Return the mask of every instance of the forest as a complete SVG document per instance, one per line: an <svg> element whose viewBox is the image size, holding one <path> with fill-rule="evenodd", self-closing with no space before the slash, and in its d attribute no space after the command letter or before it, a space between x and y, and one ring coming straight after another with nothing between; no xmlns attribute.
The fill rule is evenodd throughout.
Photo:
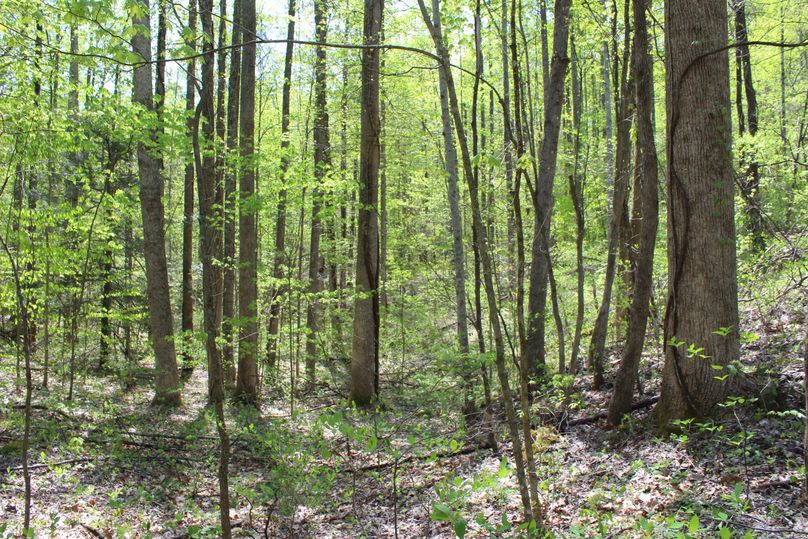
<svg viewBox="0 0 808 539"><path fill-rule="evenodd" d="M801 538L808 531L808 0L1 0L0 22L0 538L711 538Z"/></svg>

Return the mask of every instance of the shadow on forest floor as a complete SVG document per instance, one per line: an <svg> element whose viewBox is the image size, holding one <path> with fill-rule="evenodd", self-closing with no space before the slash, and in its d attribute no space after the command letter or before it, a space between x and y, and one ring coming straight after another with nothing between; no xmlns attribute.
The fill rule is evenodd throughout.
<svg viewBox="0 0 808 539"><path fill-rule="evenodd" d="M230 476L236 537L454 537L449 524L430 520L434 501L444 504L468 523L467 537L490 537L483 527L500 528L494 537L515 537L506 527L519 521L519 503L510 462L511 443L500 443L499 452L466 450L458 408L460 388L446 376L431 375L432 361L424 358L386 380L384 407L364 415L346 408L339 391L329 385L296 399L293 420L288 399L277 390L265 390L261 414L228 405L228 426L232 440ZM798 413L743 408L737 415L708 425L691 425L669 438L656 435L644 410L634 414L622 428L609 431L597 422L558 432L551 426L539 427L534 434L549 528L564 537L674 537L697 517L700 528L693 536L714 537L720 525L734 531L733 537L796 537L808 534L808 521L800 497L803 420ZM33 517L38 537L217 537L217 472L218 440L206 399L206 373L197 368L185 385L183 407L169 411L151 407L148 382L126 388L113 376L88 375L80 380L75 401L66 404L63 388L57 383L50 393L36 392L32 436ZM0 479L0 519L13 531L21 522L23 486L20 467L22 391L16 387L12 363L0 365ZM743 354L750 365L776 361L783 401L781 410L800 410L802 374L797 353L799 314L784 312L749 320L762 337ZM605 408L608 393L588 391L588 377L577 379L573 401L578 410L597 411ZM645 362L645 394L656 394L658 358L652 350Z"/></svg>

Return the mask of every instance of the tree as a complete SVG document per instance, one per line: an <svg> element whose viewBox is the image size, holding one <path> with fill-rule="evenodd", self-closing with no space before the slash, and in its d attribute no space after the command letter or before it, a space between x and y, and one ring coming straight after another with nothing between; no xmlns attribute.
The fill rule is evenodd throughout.
<svg viewBox="0 0 808 539"><path fill-rule="evenodd" d="M308 274L310 299L307 311L306 358L306 373L307 383L311 385L315 380L317 345L320 317L320 308L318 296L320 289L320 282L324 264L320 251L320 240L322 233L322 220L320 214L322 203L323 190L321 186L330 172L331 166L331 150L329 134L329 118L327 110L326 49L318 44L316 48L315 78L314 164L315 186L313 194L311 225L309 267ZM314 5L315 39L319 44L327 41L328 21L326 15L325 0L316 0Z"/></svg>
<svg viewBox="0 0 808 539"><path fill-rule="evenodd" d="M292 83L292 71L295 31L295 0L289 0L288 9L287 44L284 65L284 73L281 112L281 164L280 168L281 184L278 196L274 244L273 275L274 283L270 290L270 309L267 330L267 338L266 349L267 361L270 371L277 368L277 354L280 319L281 297L284 288L282 284L285 273L285 268L287 193L286 187L287 175L290 163L289 148L290 144L289 137L291 93Z"/></svg>
<svg viewBox="0 0 808 539"><path fill-rule="evenodd" d="M165 248L164 208L162 199L164 187L163 180L160 174L158 158L153 154L156 141L156 131L153 125L147 128L148 138L139 142L137 152L138 170L140 182L140 201L144 241L143 247L147 280L147 293L152 344L155 356L155 391L154 403L175 406L180 404L180 386L173 335L173 326ZM132 38L133 51L144 59L145 63L138 65L133 72L133 100L150 112L154 110L152 88L151 65L150 20L148 5L140 3L131 19L137 30Z"/></svg>
<svg viewBox="0 0 808 539"><path fill-rule="evenodd" d="M635 88L637 133L636 138L636 162L634 175L635 207L637 235L633 282L634 286L629 315L629 323L625 349L619 369L616 375L614 392L609 406L608 421L616 426L631 406L632 397L644 344L651 296L654 253L658 223L658 166L652 121L653 98L651 89L653 84L653 68L649 47L646 14L649 0L632 0L634 20L634 80Z"/></svg>
<svg viewBox="0 0 808 539"><path fill-rule="evenodd" d="M593 371L593 389L598 389L604 384L604 373L603 364L613 288L617 270L617 259L624 251L622 239L625 229L628 225L625 218L628 192L628 178L630 171L630 137L633 113L634 93L629 79L631 51L629 5L626 1L624 13L624 45L621 63L615 60L615 92L617 128L614 177L611 201L607 227L607 257L602 298L596 318L589 349L589 362ZM617 35L616 5L612 23L612 38L616 44ZM610 119L610 103L607 107L607 138L611 140ZM609 85L608 62L604 62L604 86ZM610 159L609 149L611 145L607 141L607 164ZM620 74L618 84L617 80L618 69ZM613 57L617 60L616 49ZM611 93L606 91L607 96Z"/></svg>
<svg viewBox="0 0 808 539"><path fill-rule="evenodd" d="M463 232L460 208L460 196L458 186L457 152L455 147L446 76L442 69L439 73L439 85L445 167L447 176L448 188L448 199L450 211L450 225L452 236L452 245L455 299L455 310L457 322L457 336L458 350L464 360L468 357L469 350L465 282L466 276L463 243ZM465 390L465 402L464 411L469 414L474 405L467 382ZM433 8L433 17L437 28L440 24L440 11Z"/></svg>
<svg viewBox="0 0 808 539"><path fill-rule="evenodd" d="M234 162L238 156L241 61L241 49L240 45L242 38L241 11L241 0L234 0L231 39L231 57L227 96L227 118L226 133L227 167L224 173L224 236L223 299L222 330L224 343L222 348L225 383L232 387L235 383L236 369L234 358L233 327L233 319L235 315L235 255L235 224L237 191L236 186L238 167Z"/></svg>
<svg viewBox="0 0 808 539"><path fill-rule="evenodd" d="M658 422L663 426L673 419L689 416L707 417L735 386L735 377L717 377L713 365L725 366L739 358L739 320L737 298L736 253L728 59L726 2L719 0L707 0L695 3L684 0L669 0L665 11L666 49L668 188L668 300L664 325L665 362L660 399L655 412Z"/></svg>
<svg viewBox="0 0 808 539"><path fill-rule="evenodd" d="M550 228L553 206L553 186L556 168L561 116L564 92L564 83L569 60L567 53L571 0L556 0L554 12L555 22L553 37L553 53L550 72L550 84L545 93L544 127L539 159L539 172L532 198L534 210L534 227L528 310L528 321L525 348L522 352L527 359L529 366L529 374L533 377L543 375L545 362L545 321L549 258L547 254L550 242Z"/></svg>
<svg viewBox="0 0 808 539"><path fill-rule="evenodd" d="M379 330L380 326L378 289L379 277L378 183L380 160L379 68L379 49L374 46L379 44L383 21L383 0L364 0L363 43L372 47L362 49L362 76L359 195L355 290L350 399L358 405L368 405L377 397L379 389Z"/></svg>
<svg viewBox="0 0 808 539"><path fill-rule="evenodd" d="M255 121L256 13L255 0L241 0L241 21L244 43L242 52L240 110L240 145L243 164L240 171L239 190L239 281L238 293L239 313L239 360L236 393L243 401L253 402L257 399L258 371L256 358L258 342L257 301L258 297L257 286L258 240L255 205Z"/></svg>
<svg viewBox="0 0 808 539"><path fill-rule="evenodd" d="M736 97L739 112L743 111L740 88L742 79L746 98L748 131L751 137L756 137L758 129L758 114L757 95L753 84L751 58L748 42L748 32L746 12L746 0L733 0L732 5L735 22L735 41L738 45L736 52L738 65L737 74L738 91ZM753 154L754 150L741 148L741 165L746 167L743 179L740 184L742 193L746 203L745 209L747 225L752 237L752 248L759 253L765 249L765 240L763 236L763 216L761 207L760 178L760 166ZM745 131L742 116L739 118L741 135Z"/></svg>
<svg viewBox="0 0 808 539"><path fill-rule="evenodd" d="M187 158L185 166L184 185L182 253L182 287L181 330L186 336L186 344L191 342L194 325L193 319L194 307L193 268L194 183L195 179L194 159L192 155ZM186 131L189 137L193 139L193 134L196 129L195 103L196 59L192 57L188 62L186 69ZM197 15L196 0L190 0L188 19L188 27L191 32L195 32ZM195 52L195 40L188 38L187 45ZM184 358L186 363L190 360L187 352Z"/></svg>

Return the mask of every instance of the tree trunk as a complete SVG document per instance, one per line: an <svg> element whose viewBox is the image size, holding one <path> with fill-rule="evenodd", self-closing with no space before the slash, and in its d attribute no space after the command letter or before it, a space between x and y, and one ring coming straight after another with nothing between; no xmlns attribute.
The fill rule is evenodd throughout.
<svg viewBox="0 0 808 539"><path fill-rule="evenodd" d="M193 237L194 209L194 187L195 175L193 154L186 161L184 175L183 229L182 252L182 290L181 329L184 336L186 350L183 359L186 364L190 363L191 357L187 349L193 341L194 321L193 323L194 303L193 274ZM187 63L185 110L187 115L186 124L186 134L192 138L195 130L195 104L196 64L195 58L191 58ZM189 10L188 27L192 35L196 30L196 21L197 17L196 0L190 0ZM196 51L196 41L191 38L186 43L192 51Z"/></svg>
<svg viewBox="0 0 808 539"><path fill-rule="evenodd" d="M589 348L589 362L593 372L593 389L598 390L604 384L604 370L603 366L611 300L617 269L617 260L622 250L622 230L628 225L625 218L628 192L628 177L630 169L630 137L632 120L633 94L630 90L629 72L630 58L630 30L629 5L627 1L624 15L625 25L622 61L616 61L615 73L620 70L619 87L615 81L617 120L617 139L615 157L615 176L607 234L608 251L602 299L598 312ZM616 14L612 24L613 39L616 39L617 31Z"/></svg>
<svg viewBox="0 0 808 539"><path fill-rule="evenodd" d="M320 251L320 240L322 232L322 222L320 214L322 203L322 187L331 168L331 151L329 127L329 118L327 110L327 82L326 51L324 47L317 45L315 52L315 108L314 131L314 164L315 186L312 196L312 209L310 243L310 253L308 275L310 296L307 311L306 357L306 383L311 385L315 382L318 332L320 324L320 312L319 297L321 277L324 270L322 257ZM316 35L315 39L319 44L327 41L328 22L324 0L315 0L314 7L315 29Z"/></svg>
<svg viewBox="0 0 808 539"><path fill-rule="evenodd" d="M144 142L139 142L137 151L140 186L140 201L143 229L145 262L151 338L155 357L155 395L153 403L176 406L180 403L179 377L173 338L173 320L170 303L170 293L166 262L164 212L162 199L164 186L160 174L158 158L152 155ZM133 69L133 100L149 111L153 110L150 62ZM147 62L151 61L150 35L139 32L132 37L133 51ZM141 14L133 19L133 24L150 28L149 8L144 4ZM153 128L148 135L152 143L156 142L156 132Z"/></svg>
<svg viewBox="0 0 808 539"><path fill-rule="evenodd" d="M732 164L728 56L726 50L713 53L727 44L727 4L721 0L706 0L696 3L685 0L670 0L666 6L666 70L668 130L668 249L669 295L665 319L666 358L656 420L664 427L673 419L690 416L707 417L738 383L732 377L717 381L713 365L725 365L739 359L739 351L733 168ZM690 346L703 349L702 353L687 353Z"/></svg>
<svg viewBox="0 0 808 539"><path fill-rule="evenodd" d="M535 505L531 504L531 498L526 477L523 450L523 440L520 435L518 422L513 404L513 397L506 367L504 341L498 313L497 299L493 279L493 269L480 209L479 190L474 178L472 162L449 61L449 54L444 43L440 27L433 24L423 0L418 0L420 11L432 37L437 53L441 60L441 70L446 78L450 109L460 148L464 174L469 190L472 212L472 224L479 242L479 250L491 325L493 332L495 348L495 359L502 390L502 397L505 408L508 427L511 435L519 488L526 520L535 520L540 528L544 526L539 500L534 499ZM530 438L530 433L526 432L526 438Z"/></svg>
<svg viewBox="0 0 808 539"><path fill-rule="evenodd" d="M354 312L350 400L358 405L367 406L378 396L379 303L378 290L379 235L377 210L378 198L378 181L380 161L379 72L379 48L363 49L362 58L362 91L359 196L356 267L356 293ZM365 45L379 45L383 14L383 0L365 0L363 37Z"/></svg>
<svg viewBox="0 0 808 539"><path fill-rule="evenodd" d="M446 77L442 70L439 73L439 83L443 141L448 185L448 197L450 212L450 223L452 235L455 300L455 306L457 322L457 336L458 348L461 358L464 362L469 352L465 286L465 258L463 246L463 233L460 208L460 197L458 185L457 153L455 147ZM473 402L467 383L464 392L464 412L470 413ZM433 16L436 26L440 26L440 11L433 8Z"/></svg>
<svg viewBox="0 0 808 539"><path fill-rule="evenodd" d="M254 201L256 168L255 155L255 113L256 25L256 11L255 0L241 0L241 22L244 44L242 49L240 83L240 153L243 165L240 171L239 186L239 253L238 282L239 332L238 368L236 393L244 402L256 402L258 395L258 376L257 359L258 345L257 280L258 238L255 205Z"/></svg>
<svg viewBox="0 0 808 539"><path fill-rule="evenodd" d="M618 425L623 415L631 409L633 390L637 382L638 370L644 344L651 296L654 254L658 224L658 166L652 121L653 99L651 89L653 82L653 66L649 48L646 14L649 4L648 0L633 0L634 31L634 61L637 134L636 142L635 195L639 204L634 208L638 215L638 239L634 278L634 289L629 315L629 324L625 350L615 380L614 393L608 410L608 421L613 425Z"/></svg>
<svg viewBox="0 0 808 539"><path fill-rule="evenodd" d="M197 122L194 140L194 150L197 175L200 221L200 257L203 268L203 313L209 374L208 379L208 400L214 406L217 417L217 431L220 443L218 472L220 521L223 539L231 539L231 528L229 514L229 480L228 476L229 438L226 428L223 406L224 396L222 365L218 341L222 312L221 307L222 277L220 259L222 252L222 236L221 232L222 208L217 202L216 177L216 163L213 150L214 138L214 93L213 0L199 0L199 9L203 32L206 36L203 42L200 101L198 111L202 119L201 123L204 147L204 157L199 138L199 122Z"/></svg>
<svg viewBox="0 0 808 539"><path fill-rule="evenodd" d="M759 253L765 250L766 244L763 235L763 216L761 207L760 178L760 166L755 155L755 149L741 149L741 165L746 168L741 186L746 204L745 212L747 226L752 237L752 247L755 252ZM745 44L748 40L748 34L745 7L746 0L734 0L733 5L735 20L735 41L740 44L737 49L743 73L744 87L746 97L748 129L751 137L755 137L758 130L758 110L756 93L753 85L750 53L749 46ZM739 93L736 100L742 101Z"/></svg>
<svg viewBox="0 0 808 539"><path fill-rule="evenodd" d="M286 207L287 203L286 178L290 161L289 149L290 145L289 136L291 92L291 84L295 28L295 0L289 0L287 35L287 45L285 55L281 118L281 187L278 194L277 213L275 227L273 271L274 284L270 288L270 308L267 334L266 352L268 369L272 371L278 367L277 360L278 337L280 320L281 297L284 291L284 272L286 241Z"/></svg>
<svg viewBox="0 0 808 539"><path fill-rule="evenodd" d="M576 228L576 254L577 300L576 319L569 365L572 372L577 372L579 368L579 351L584 315L584 283L583 248L585 229L584 200L583 191L583 180L579 171L579 163L581 139L581 119L583 104L583 100L577 53L573 39L571 39L572 57L572 82L573 132L574 158L573 173L569 178L569 188L575 214Z"/></svg>
<svg viewBox="0 0 808 539"><path fill-rule="evenodd" d="M545 321L548 273L547 269L548 259L544 250L545 245L549 245L551 219L553 206L553 186L556 168L565 76L568 64L567 49L571 0L556 0L554 12L555 21L553 53L551 65L550 86L545 92L544 136L541 144L539 174L533 195L534 217L534 232L528 308L528 322L526 344L523 353L527 359L530 377L540 377L544 374L545 364Z"/></svg>
<svg viewBox="0 0 808 539"><path fill-rule="evenodd" d="M208 37L204 42L202 59L200 100L198 111L202 121L197 122L197 131L195 135L195 155L199 209L200 257L203 268L203 308L204 328L206 335L206 352L208 363L208 401L214 403L223 399L221 360L218 342L221 320L221 312L218 301L221 296L222 285L219 258L222 251L221 229L218 225L221 221L221 207L216 204L215 161L213 154L214 130L214 59L212 40L213 31L212 14L212 0L198 0L203 33ZM199 130L202 130L202 141L199 140Z"/></svg>
<svg viewBox="0 0 808 539"><path fill-rule="evenodd" d="M235 316L235 290L236 284L235 263L235 236L236 202L237 193L236 184L240 169L238 158L241 69L241 43L243 30L241 24L241 0L234 0L231 44L232 44L227 96L226 157L231 159L224 170L224 234L223 253L224 257L223 274L222 324L223 342L222 353L225 384L234 390L236 379L236 368L234 355L233 330L233 320Z"/></svg>

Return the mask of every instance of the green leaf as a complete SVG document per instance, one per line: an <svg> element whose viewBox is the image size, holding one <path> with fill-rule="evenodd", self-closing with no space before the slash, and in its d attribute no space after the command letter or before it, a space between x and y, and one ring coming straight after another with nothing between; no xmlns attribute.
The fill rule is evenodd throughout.
<svg viewBox="0 0 808 539"><path fill-rule="evenodd" d="M700 522L698 516L699 515L694 514L688 522L688 531L692 534L697 532L700 528Z"/></svg>
<svg viewBox="0 0 808 539"><path fill-rule="evenodd" d="M456 536L461 539L465 538L466 528L466 523L463 519L459 519L454 522L454 531Z"/></svg>

